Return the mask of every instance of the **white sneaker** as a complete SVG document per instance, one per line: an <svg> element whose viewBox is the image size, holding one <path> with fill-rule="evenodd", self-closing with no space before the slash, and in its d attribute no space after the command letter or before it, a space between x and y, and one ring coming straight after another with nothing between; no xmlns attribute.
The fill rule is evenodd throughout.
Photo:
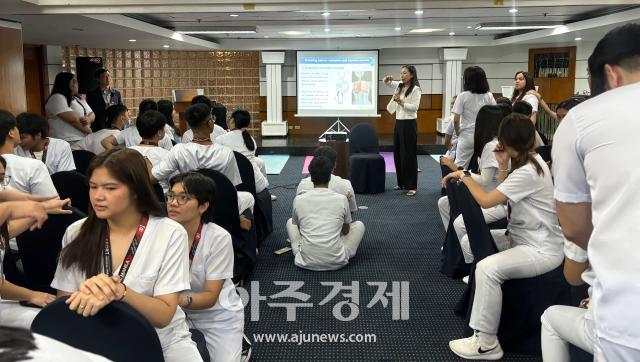
<svg viewBox="0 0 640 362"><path fill-rule="evenodd" d="M278 199L276 195L271 194L271 201L276 201Z"/></svg>
<svg viewBox="0 0 640 362"><path fill-rule="evenodd" d="M468 284L469 282L469 275L468 275L464 277L463 276L462 281L463 283Z"/></svg>
<svg viewBox="0 0 640 362"><path fill-rule="evenodd" d="M469 337L450 341L449 344L450 349L458 356L466 359L479 360L498 360L502 358L504 353L498 341L496 340L494 346L482 346L476 331L473 336Z"/></svg>

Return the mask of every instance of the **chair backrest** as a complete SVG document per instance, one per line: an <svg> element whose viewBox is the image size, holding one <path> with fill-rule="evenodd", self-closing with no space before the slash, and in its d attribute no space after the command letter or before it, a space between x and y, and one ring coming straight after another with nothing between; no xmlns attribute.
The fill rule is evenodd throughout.
<svg viewBox="0 0 640 362"><path fill-rule="evenodd" d="M73 206L77 208L86 214L90 206L88 181L85 175L77 171L62 171L51 175L52 181L61 199L70 198Z"/></svg>
<svg viewBox="0 0 640 362"><path fill-rule="evenodd" d="M243 191L251 193L255 199L256 195L255 176L252 163L243 155L241 153L234 151L234 154L239 171L242 181L241 185L236 186L237 191Z"/></svg>
<svg viewBox="0 0 640 362"><path fill-rule="evenodd" d="M536 152L540 155L545 162L548 162L552 161L551 156L551 150L552 146L550 145L545 145L537 148L536 147Z"/></svg>
<svg viewBox="0 0 640 362"><path fill-rule="evenodd" d="M449 222L446 233L442 249L442 264L440 270L441 273L451 278L457 279L469 275L469 267L465 262L464 258L454 226L454 221L461 213L456 197L455 189L455 181L447 183L447 196L449 204L450 214Z"/></svg>
<svg viewBox="0 0 640 362"><path fill-rule="evenodd" d="M89 151L83 150L73 150L72 153L76 167L76 170L86 176L87 169L91 161L95 156L95 154Z"/></svg>
<svg viewBox="0 0 640 362"><path fill-rule="evenodd" d="M216 194L214 200L213 222L224 228L233 235L240 235L241 231L239 220L239 216L237 196L237 191L229 179L223 174L218 171L209 169L201 169L196 171L208 177L214 181L216 185Z"/></svg>
<svg viewBox="0 0 640 362"><path fill-rule="evenodd" d="M470 193L467 187L461 182L455 184L454 191L456 194L456 200L462 214L467 232L471 249L474 255L474 260L476 263L488 256L498 252L498 250L493 239L489 228L485 221L483 213L481 208Z"/></svg>
<svg viewBox="0 0 640 362"><path fill-rule="evenodd" d="M378 153L379 151L378 135L375 129L371 124L361 123L354 126L351 130L349 136L349 140L350 154L359 153Z"/></svg>
<svg viewBox="0 0 640 362"><path fill-rule="evenodd" d="M97 354L115 361L164 361L162 348L156 331L144 316L132 307L123 302L115 301L104 307L95 317L83 317L72 311L65 303L66 298L60 298L45 307L35 318L31 327L32 331L60 341L73 347Z"/></svg>
<svg viewBox="0 0 640 362"><path fill-rule="evenodd" d="M33 290L47 291L51 291L50 285L56 270L58 258L61 248L61 242L67 227L76 221L87 216L77 209L72 208L73 213L66 215L50 215L47 221L44 223L42 228L31 231L26 231L16 237L20 258L22 265L22 272L12 266L8 266L5 272L7 279L17 284ZM7 263L15 263L12 257L5 258Z"/></svg>

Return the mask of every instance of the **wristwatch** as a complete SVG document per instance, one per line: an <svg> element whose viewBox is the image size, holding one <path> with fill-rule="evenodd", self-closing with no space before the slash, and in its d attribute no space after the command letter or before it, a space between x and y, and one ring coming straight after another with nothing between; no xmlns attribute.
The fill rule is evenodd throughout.
<svg viewBox="0 0 640 362"><path fill-rule="evenodd" d="M471 176L471 172L467 170L464 170L463 173L464 173L464 177L469 177Z"/></svg>
<svg viewBox="0 0 640 362"><path fill-rule="evenodd" d="M188 302L181 307L183 307L187 308L191 305L193 300L191 295L187 295L186 297L187 301Z"/></svg>

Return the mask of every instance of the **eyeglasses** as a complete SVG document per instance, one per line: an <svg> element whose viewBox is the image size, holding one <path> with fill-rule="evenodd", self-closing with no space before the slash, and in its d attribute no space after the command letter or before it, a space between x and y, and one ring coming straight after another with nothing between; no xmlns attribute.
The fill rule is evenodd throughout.
<svg viewBox="0 0 640 362"><path fill-rule="evenodd" d="M170 203L174 201L175 199L178 205L183 205L193 198L193 197L187 194L183 193L175 194L174 192L170 191L166 193L167 202Z"/></svg>
<svg viewBox="0 0 640 362"><path fill-rule="evenodd" d="M0 175L0 186L5 187L9 185L11 178L11 176L7 175Z"/></svg>

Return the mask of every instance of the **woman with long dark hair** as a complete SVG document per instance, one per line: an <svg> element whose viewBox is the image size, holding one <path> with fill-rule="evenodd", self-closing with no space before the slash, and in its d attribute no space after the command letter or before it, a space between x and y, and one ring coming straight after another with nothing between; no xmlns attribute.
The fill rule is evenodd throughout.
<svg viewBox="0 0 640 362"><path fill-rule="evenodd" d="M96 117L87 102L78 95L78 82L74 74L69 72L60 72L56 76L52 90L50 95L46 102L45 108L50 126L50 133L52 137L62 139L72 144L83 139L85 135L92 133L90 125Z"/></svg>
<svg viewBox="0 0 640 362"><path fill-rule="evenodd" d="M398 185L393 189L400 190L407 190L406 196L415 196L417 191L417 174L418 170L417 161L417 112L419 107L421 95L421 91L416 68L412 65L406 65L401 68L401 81L395 81L392 75L385 76L384 81L388 86L394 89L394 94L387 107L388 112L392 114L396 113L396 122L394 132L394 160Z"/></svg>
<svg viewBox="0 0 640 362"><path fill-rule="evenodd" d="M164 212L154 193L148 176L146 162L139 152L128 149L111 149L95 157L87 170L90 187L89 193L91 205L87 218L78 221L68 227L63 239L63 246L52 286L58 290L58 296L70 296L67 302L70 309L86 317L95 315L105 306L115 300L120 300L130 305L147 318L157 331L166 361L202 361L188 330L184 313L178 306L179 292L189 289L187 234L181 225L163 216Z"/></svg>
<svg viewBox="0 0 640 362"><path fill-rule="evenodd" d="M485 105L495 105L495 99L490 91L487 79L486 74L482 68L476 66L472 66L465 69L463 76L463 91L457 97L453 107L455 132L458 136L455 164L459 167L467 168L473 155L474 147L474 133L476 126L476 120L479 109Z"/></svg>
<svg viewBox="0 0 640 362"><path fill-rule="evenodd" d="M512 105L519 101L523 101L529 103L532 107L531 121L536 124L539 101L535 94L529 91L536 91L535 85L533 77L530 73L523 71L518 71L514 77L514 90L511 99Z"/></svg>
<svg viewBox="0 0 640 362"><path fill-rule="evenodd" d="M170 181L170 191L167 195L167 209L169 217L183 226L188 234L187 242L189 251L190 273L190 288L179 294L178 303L185 310L190 326L199 330L204 334L211 361L239 361L241 356L244 325L244 307L232 281L234 269L234 253L231 236L225 229L212 222L215 195L216 189L215 184L211 179L196 172L190 172L175 176Z"/></svg>
<svg viewBox="0 0 640 362"><path fill-rule="evenodd" d="M173 101L164 99L157 102L158 111L164 115L166 119L165 132L176 144L181 142L182 133L180 129L175 125L178 120L178 113L179 112L175 111Z"/></svg>
<svg viewBox="0 0 640 362"><path fill-rule="evenodd" d="M475 277L475 294L469 326L475 331L471 337L450 341L449 346L454 353L461 357L469 359L500 359L503 354L497 336L501 312L502 291L501 286L506 280L534 277L548 272L558 267L563 261L563 238L556 213L553 184L550 171L543 159L534 152L535 128L529 118L521 114L514 113L503 119L498 132L499 144L494 155L499 164L498 187L488 192L482 187L465 171L456 171L443 178L443 186L451 179L461 179L481 208L490 208L507 202L510 209L509 216L508 233L503 230L492 230L491 234L501 251L485 258L476 264Z"/></svg>

